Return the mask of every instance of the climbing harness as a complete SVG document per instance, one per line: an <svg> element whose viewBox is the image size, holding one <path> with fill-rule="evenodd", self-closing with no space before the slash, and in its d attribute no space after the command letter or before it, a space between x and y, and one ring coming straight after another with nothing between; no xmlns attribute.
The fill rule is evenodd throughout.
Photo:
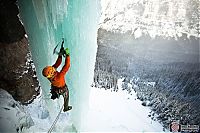
<svg viewBox="0 0 200 133"><path fill-rule="evenodd" d="M51 133L57 122L62 111L64 106L64 103L60 110L56 118L48 131L48 133Z"/></svg>

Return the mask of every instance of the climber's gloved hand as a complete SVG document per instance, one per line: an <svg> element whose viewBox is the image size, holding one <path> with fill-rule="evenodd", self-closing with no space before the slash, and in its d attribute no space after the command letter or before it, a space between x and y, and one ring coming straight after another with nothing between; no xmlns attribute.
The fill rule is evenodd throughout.
<svg viewBox="0 0 200 133"><path fill-rule="evenodd" d="M69 56L70 55L69 50L69 48L66 48L65 50L66 56Z"/></svg>

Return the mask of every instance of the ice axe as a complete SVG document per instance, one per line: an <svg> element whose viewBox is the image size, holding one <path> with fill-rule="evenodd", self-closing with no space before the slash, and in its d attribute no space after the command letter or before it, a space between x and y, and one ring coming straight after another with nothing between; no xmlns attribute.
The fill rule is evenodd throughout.
<svg viewBox="0 0 200 133"><path fill-rule="evenodd" d="M53 51L53 54L62 55L63 55L65 58L66 54L63 44L64 46L64 38L62 38L62 41L61 48L60 52L56 51L57 47L59 46L60 42L57 44Z"/></svg>

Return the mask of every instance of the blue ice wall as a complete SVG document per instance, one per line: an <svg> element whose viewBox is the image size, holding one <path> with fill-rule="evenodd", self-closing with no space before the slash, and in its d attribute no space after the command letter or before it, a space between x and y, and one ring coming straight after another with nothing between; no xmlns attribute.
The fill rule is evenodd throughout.
<svg viewBox="0 0 200 133"><path fill-rule="evenodd" d="M20 11L20 16L24 25L25 29L27 33L33 58L36 68L37 73L43 92L43 97L50 97L49 94L50 85L48 81L42 76L41 72L43 68L47 65L52 65L55 61L58 55L53 55L53 49L58 42L60 42L63 36L65 40L64 46L70 49L71 62L71 66L69 71L66 76L66 81L69 88L70 94L70 103L73 107L73 111L70 111L71 118L75 127L80 131L85 129L81 126L84 121L84 117L87 112L88 105L88 101L90 90L90 86L92 82L93 78L94 65L96 56L97 44L97 29L99 13L99 5L98 0L31 0L19 0L18 4ZM57 100L57 103L52 101L51 99L47 99L46 102L50 111L50 115L53 119L62 104L62 100Z"/></svg>

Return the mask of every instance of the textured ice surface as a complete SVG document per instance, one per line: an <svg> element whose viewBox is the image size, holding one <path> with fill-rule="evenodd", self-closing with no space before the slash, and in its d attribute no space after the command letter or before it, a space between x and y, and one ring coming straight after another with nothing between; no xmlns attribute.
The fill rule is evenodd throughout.
<svg viewBox="0 0 200 133"><path fill-rule="evenodd" d="M37 20L40 28L44 28L46 26L44 25L49 25L53 24L53 28L55 28L56 29L58 24L62 23L67 13L67 0L58 0L54 1L50 0L32 0L33 6L34 6L34 10L36 14Z"/></svg>

